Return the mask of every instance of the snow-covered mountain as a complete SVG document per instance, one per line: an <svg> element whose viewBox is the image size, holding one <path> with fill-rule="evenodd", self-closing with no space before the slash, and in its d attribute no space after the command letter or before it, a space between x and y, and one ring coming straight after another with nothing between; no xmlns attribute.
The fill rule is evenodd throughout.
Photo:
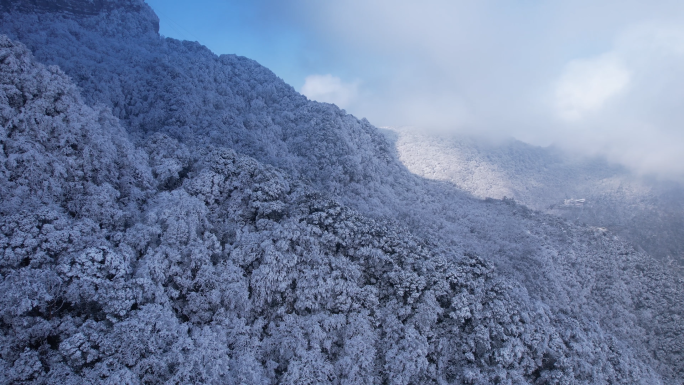
<svg viewBox="0 0 684 385"><path fill-rule="evenodd" d="M0 24L0 50L0 182L1 202L0 317L0 375L3 383L503 383L682 383L684 376L684 282L662 264L607 231L568 222L506 200L479 200L447 183L417 177L402 165L392 142L366 120L361 121L334 106L308 101L268 70L248 59L229 55L216 56L200 44L159 37L156 16L141 0L40 2L4 0Z"/></svg>
<svg viewBox="0 0 684 385"><path fill-rule="evenodd" d="M414 128L390 128L386 132L398 151L400 160L410 171L430 179L447 181L479 198L512 199L531 208L597 227L607 228L640 247L650 254L678 269L684 268L684 188L678 182L636 176L627 169L611 164L600 158L579 158L552 147L544 148L531 146L515 140L495 142L471 136L422 132Z"/></svg>

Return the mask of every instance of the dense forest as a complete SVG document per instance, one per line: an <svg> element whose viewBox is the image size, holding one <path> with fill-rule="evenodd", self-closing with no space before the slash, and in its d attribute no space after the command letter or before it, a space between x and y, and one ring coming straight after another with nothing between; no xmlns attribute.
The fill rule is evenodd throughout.
<svg viewBox="0 0 684 385"><path fill-rule="evenodd" d="M36 384L278 383L499 384L676 384L684 382L684 280L676 273L617 234L531 209L510 199L479 199L451 184L415 176L401 163L395 144L367 120L359 120L333 105L309 101L257 62L232 55L217 56L199 44L159 36L157 15L141 0L66 0L58 2L5 0L1 3L0 36L0 250L0 382Z"/></svg>

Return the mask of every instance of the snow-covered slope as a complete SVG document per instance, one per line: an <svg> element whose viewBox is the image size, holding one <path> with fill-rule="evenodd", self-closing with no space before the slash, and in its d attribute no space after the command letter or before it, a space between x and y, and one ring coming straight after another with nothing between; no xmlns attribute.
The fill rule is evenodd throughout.
<svg viewBox="0 0 684 385"><path fill-rule="evenodd" d="M214 55L201 45L158 37L155 17L146 5L107 8L95 15L75 11L67 10L8 6L0 21L0 31L26 44L39 61L60 67L43 67L18 43L3 38L1 46L2 180L1 273L2 283L0 367L4 382L78 383L681 383L684 376L684 283L664 267L608 232L578 225L501 200L479 201L447 184L418 178L401 165L390 142L367 121L360 121L331 105L309 102L266 69L245 58Z"/></svg>
<svg viewBox="0 0 684 385"><path fill-rule="evenodd" d="M597 227L603 227L615 232L664 262L672 262L674 268L684 269L684 189L678 182L658 180L635 176L627 170L598 158L592 159L573 157L557 149L535 147L513 140L495 143L466 136L424 133L412 128L393 128L386 131L396 147L402 162L412 172L430 179L448 181L480 198L512 199L531 208Z"/></svg>

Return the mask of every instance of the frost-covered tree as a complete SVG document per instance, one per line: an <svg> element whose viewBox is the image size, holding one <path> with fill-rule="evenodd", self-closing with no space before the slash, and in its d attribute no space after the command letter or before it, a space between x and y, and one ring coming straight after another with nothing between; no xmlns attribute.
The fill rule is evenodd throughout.
<svg viewBox="0 0 684 385"><path fill-rule="evenodd" d="M371 125L332 106L310 102L255 62L232 56L217 57L198 44L159 38L155 29L156 18L142 1L112 3L96 12L74 12L80 1L70 0L68 8L31 8L24 2L11 2L1 20L0 29L30 45L39 59L64 69L79 88L58 68L38 65L24 45L0 37L1 188L0 257L0 376L7 383L477 383L676 383L683 378L683 283L663 267L608 232L583 227L527 209L510 200L476 201L444 184L428 182L409 174L398 162L388 141Z"/></svg>

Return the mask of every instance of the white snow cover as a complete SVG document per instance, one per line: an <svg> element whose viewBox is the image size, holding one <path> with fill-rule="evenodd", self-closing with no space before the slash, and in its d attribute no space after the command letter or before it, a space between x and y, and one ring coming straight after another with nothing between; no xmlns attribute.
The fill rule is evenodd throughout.
<svg viewBox="0 0 684 385"><path fill-rule="evenodd" d="M589 158L573 155L554 147L536 147L512 139L498 142L472 136L426 132L416 128L386 128L385 133L394 144L400 160L411 171L428 179L447 181L481 199L492 198L499 199L510 198L533 209L563 217L574 222L582 222L595 227L605 227L672 267L684 273L684 186L672 181L641 177L600 157Z"/></svg>
<svg viewBox="0 0 684 385"><path fill-rule="evenodd" d="M0 44L0 249L0 382L45 384L268 383L516 384L529 383L680 383L684 377L684 282L648 256L608 232L577 225L527 209L510 200L477 200L444 183L425 180L408 172L398 160L393 147L378 130L331 105L310 102L256 62L238 56L216 56L199 44L161 38L156 31L156 16L140 1L137 7L111 7L93 15L61 9L18 7L3 3Z"/></svg>

